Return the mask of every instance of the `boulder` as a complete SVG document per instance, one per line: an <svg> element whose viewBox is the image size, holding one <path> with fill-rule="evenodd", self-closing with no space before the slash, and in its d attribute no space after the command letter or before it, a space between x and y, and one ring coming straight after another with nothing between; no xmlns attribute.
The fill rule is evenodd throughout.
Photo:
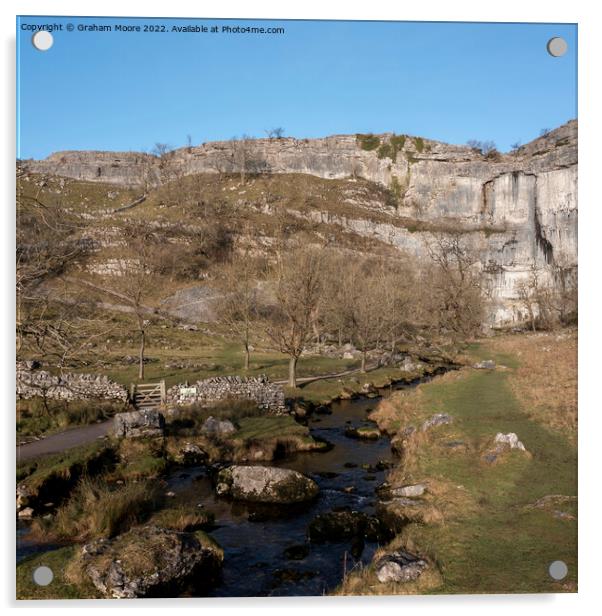
<svg viewBox="0 0 602 616"><path fill-rule="evenodd" d="M250 466L234 465L219 472L217 476L216 491L219 495L227 495L236 500L265 503L286 504L297 503L312 500L318 495L319 489L318 485L311 479L294 470L264 466Z"/></svg>
<svg viewBox="0 0 602 616"><path fill-rule="evenodd" d="M403 550L399 550L383 556L376 561L375 566L376 578L382 583L405 583L417 579L428 566L427 562Z"/></svg>
<svg viewBox="0 0 602 616"><path fill-rule="evenodd" d="M31 519L33 516L34 512L33 508L29 507L25 507L18 512L18 518L21 519Z"/></svg>
<svg viewBox="0 0 602 616"><path fill-rule="evenodd" d="M499 444L506 445L511 449L518 449L522 451L526 451L524 444L520 441L515 433L509 433L505 434L501 433L497 433L494 442Z"/></svg>
<svg viewBox="0 0 602 616"><path fill-rule="evenodd" d="M236 428L232 422L228 420L219 420L211 416L203 423L200 432L206 435L213 436L220 438L236 432Z"/></svg>
<svg viewBox="0 0 602 616"><path fill-rule="evenodd" d="M164 433L165 418L159 411L152 409L142 410L116 414L114 418L114 434L118 437L134 438L143 437L162 437Z"/></svg>
<svg viewBox="0 0 602 616"><path fill-rule="evenodd" d="M308 534L311 541L316 543L333 542L338 542L350 539L358 538L372 540L384 540L390 538L390 534L375 516L369 516L362 512L346 510L328 512L317 515L310 523L308 529Z"/></svg>
<svg viewBox="0 0 602 616"><path fill-rule="evenodd" d="M522 452L525 456L530 457L531 455L526 449L523 443L520 441L515 433L509 433L505 434L501 433L497 433L491 446L483 453L482 457L485 462L489 464L493 464L497 462L499 458L504 456L508 452L515 450Z"/></svg>
<svg viewBox="0 0 602 616"><path fill-rule="evenodd" d="M422 496L426 490L426 486L423 484L416 484L414 485L410 485L398 487L394 487L390 489L390 494L394 497L402 497L413 498Z"/></svg>
<svg viewBox="0 0 602 616"><path fill-rule="evenodd" d="M182 464L193 465L201 464L207 460L209 456L202 448L195 444L186 442L180 451L180 455Z"/></svg>
<svg viewBox="0 0 602 616"><path fill-rule="evenodd" d="M159 596L180 591L193 585L195 590L208 587L218 574L223 560L223 552L209 537L200 531L192 533L179 532L154 526L146 526L135 528L110 540L100 539L84 546L81 551L81 569L103 595L110 598L133 598Z"/></svg>
<svg viewBox="0 0 602 616"><path fill-rule="evenodd" d="M430 519L432 512L432 508L423 500L412 499L407 497L397 497L390 500L378 503L376 509L377 514L382 523L388 528L398 533L409 523L420 523L424 522L426 518Z"/></svg>

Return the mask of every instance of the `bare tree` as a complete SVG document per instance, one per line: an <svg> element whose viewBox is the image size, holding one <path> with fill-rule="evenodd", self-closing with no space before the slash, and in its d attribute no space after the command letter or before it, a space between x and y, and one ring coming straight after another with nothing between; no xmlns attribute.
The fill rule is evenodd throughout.
<svg viewBox="0 0 602 616"><path fill-rule="evenodd" d="M268 129L265 131L269 139L282 139L284 135L284 128L282 127L274 127L276 128Z"/></svg>
<svg viewBox="0 0 602 616"><path fill-rule="evenodd" d="M322 288L322 251L314 248L298 247L280 256L273 268L274 291L275 299L266 327L266 332L279 351L289 356L289 374L288 383L290 387L296 387L296 375L298 359L312 336L313 323L320 300Z"/></svg>
<svg viewBox="0 0 602 616"><path fill-rule="evenodd" d="M253 146L253 140L248 135L244 135L239 139L233 137L231 141L232 151L232 156L234 164L240 175L240 179L241 185L245 183L247 175L250 171L251 165Z"/></svg>
<svg viewBox="0 0 602 616"><path fill-rule="evenodd" d="M421 306L423 323L432 340L447 338L454 347L477 334L481 329L484 312L484 292L483 277L477 253L468 247L462 233L437 234L427 248L430 262L423 270L424 284L421 285Z"/></svg>
<svg viewBox="0 0 602 616"><path fill-rule="evenodd" d="M494 153L497 152L497 148L495 142L490 140L486 141L472 139L467 141L467 145L477 152L485 156L490 156Z"/></svg>
<svg viewBox="0 0 602 616"><path fill-rule="evenodd" d="M163 253L157 250L162 243L157 233L150 225L138 224L129 224L123 230L123 236L126 247L125 253L116 260L115 274L108 289L109 294L125 300L133 319L134 329L139 337L138 364L138 379L143 380L145 373L145 356L147 340L147 329L150 323L149 317L157 311L148 305L157 286L157 280L154 274L159 267L159 263L163 258Z"/></svg>
<svg viewBox="0 0 602 616"><path fill-rule="evenodd" d="M219 321L242 343L245 355L244 366L245 371L249 371L250 363L250 350L252 336L260 315L260 306L258 284L257 279L261 272L258 266L248 253L233 259L222 267L219 273L218 286L223 294L217 302L217 309Z"/></svg>

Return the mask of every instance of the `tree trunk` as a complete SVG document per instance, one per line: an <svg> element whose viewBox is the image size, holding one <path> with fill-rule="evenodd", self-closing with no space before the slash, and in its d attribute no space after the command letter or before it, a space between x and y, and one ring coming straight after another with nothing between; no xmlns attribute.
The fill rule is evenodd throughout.
<svg viewBox="0 0 602 616"><path fill-rule="evenodd" d="M361 368L361 372L364 373L366 372L366 350L362 351Z"/></svg>
<svg viewBox="0 0 602 616"><path fill-rule="evenodd" d="M338 346L340 349L343 345L342 338L342 329L343 328L339 327L338 334Z"/></svg>
<svg viewBox="0 0 602 616"><path fill-rule="evenodd" d="M145 330L141 328L140 333L141 337L140 338L139 361L139 372L138 376L139 380L144 380L144 363L145 341Z"/></svg>
<svg viewBox="0 0 602 616"><path fill-rule="evenodd" d="M289 360L289 378L288 383L289 387L295 388L297 386L296 377L296 370L298 358L292 356Z"/></svg>
<svg viewBox="0 0 602 616"><path fill-rule="evenodd" d="M250 354L249 347L248 343L245 343L245 355L244 370L248 372L250 365Z"/></svg>

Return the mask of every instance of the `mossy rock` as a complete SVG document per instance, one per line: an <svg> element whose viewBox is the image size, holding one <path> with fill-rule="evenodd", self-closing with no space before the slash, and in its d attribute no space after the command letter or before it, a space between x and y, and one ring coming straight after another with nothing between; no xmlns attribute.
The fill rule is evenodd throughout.
<svg viewBox="0 0 602 616"><path fill-rule="evenodd" d="M251 502L281 504L293 504L313 500L319 494L319 487L313 480L296 471L282 468L262 466L241 466L235 465L223 470L218 473L216 490L218 494L231 496L233 499Z"/></svg>

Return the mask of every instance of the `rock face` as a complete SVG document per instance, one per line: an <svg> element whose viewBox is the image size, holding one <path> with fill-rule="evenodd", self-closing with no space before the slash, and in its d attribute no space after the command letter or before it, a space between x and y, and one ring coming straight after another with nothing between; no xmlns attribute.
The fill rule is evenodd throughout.
<svg viewBox="0 0 602 616"><path fill-rule="evenodd" d="M220 471L217 477L216 492L221 495L228 495L237 500L266 503L283 504L289 504L312 500L318 495L319 489L317 484L309 478L294 470L262 466L240 466L236 465Z"/></svg>
<svg viewBox="0 0 602 616"><path fill-rule="evenodd" d="M102 539L86 545L82 548L81 557L82 569L96 587L108 598L133 598L159 596L165 593L184 588L192 581L210 582L219 571L223 558L222 550L203 533L183 533L152 526L135 528L111 540Z"/></svg>
<svg viewBox="0 0 602 616"><path fill-rule="evenodd" d="M164 426L165 422L164 417L158 410L147 409L149 410L132 411L132 412L116 414L114 418L114 434L119 437L133 438L142 437L160 437L164 435Z"/></svg>
<svg viewBox="0 0 602 616"><path fill-rule="evenodd" d="M407 136L392 141L392 134L377 135L373 147L357 135L340 135L319 139L256 139L246 144L247 172L307 174L327 179L363 178L390 189L398 204L395 215L400 220L413 220L412 226L367 220L358 209L357 216L330 217L328 221L365 236L379 239L420 258L426 256L433 230L463 232L468 244L480 255L481 266L486 275L492 298L489 319L490 324L509 324L526 319L517 294L517 282L528 280L535 268L541 281L557 287L577 272L577 121L573 120L509 154L487 157L470 148ZM237 146L231 142L217 142L177 150L162 159L139 153L85 152L58 152L41 161L21 161L24 171L62 176L94 182L108 182L123 186L141 186L164 181L166 167L178 175L201 173L231 173L239 171L235 154ZM306 215L324 223L321 211Z"/></svg>
<svg viewBox="0 0 602 616"><path fill-rule="evenodd" d="M416 580L429 565L425 561L404 551L400 550L386 555L380 558L375 564L375 568L377 579L382 583L390 583L388 582L403 583Z"/></svg>
<svg viewBox="0 0 602 616"><path fill-rule="evenodd" d="M90 374L65 373L60 376L55 376L44 370L37 369L36 362L17 362L16 371L16 393L18 398L26 399L38 396L43 396L50 399L71 400L100 399L117 401L126 403L128 398L127 390L122 386L109 380L106 376Z"/></svg>

